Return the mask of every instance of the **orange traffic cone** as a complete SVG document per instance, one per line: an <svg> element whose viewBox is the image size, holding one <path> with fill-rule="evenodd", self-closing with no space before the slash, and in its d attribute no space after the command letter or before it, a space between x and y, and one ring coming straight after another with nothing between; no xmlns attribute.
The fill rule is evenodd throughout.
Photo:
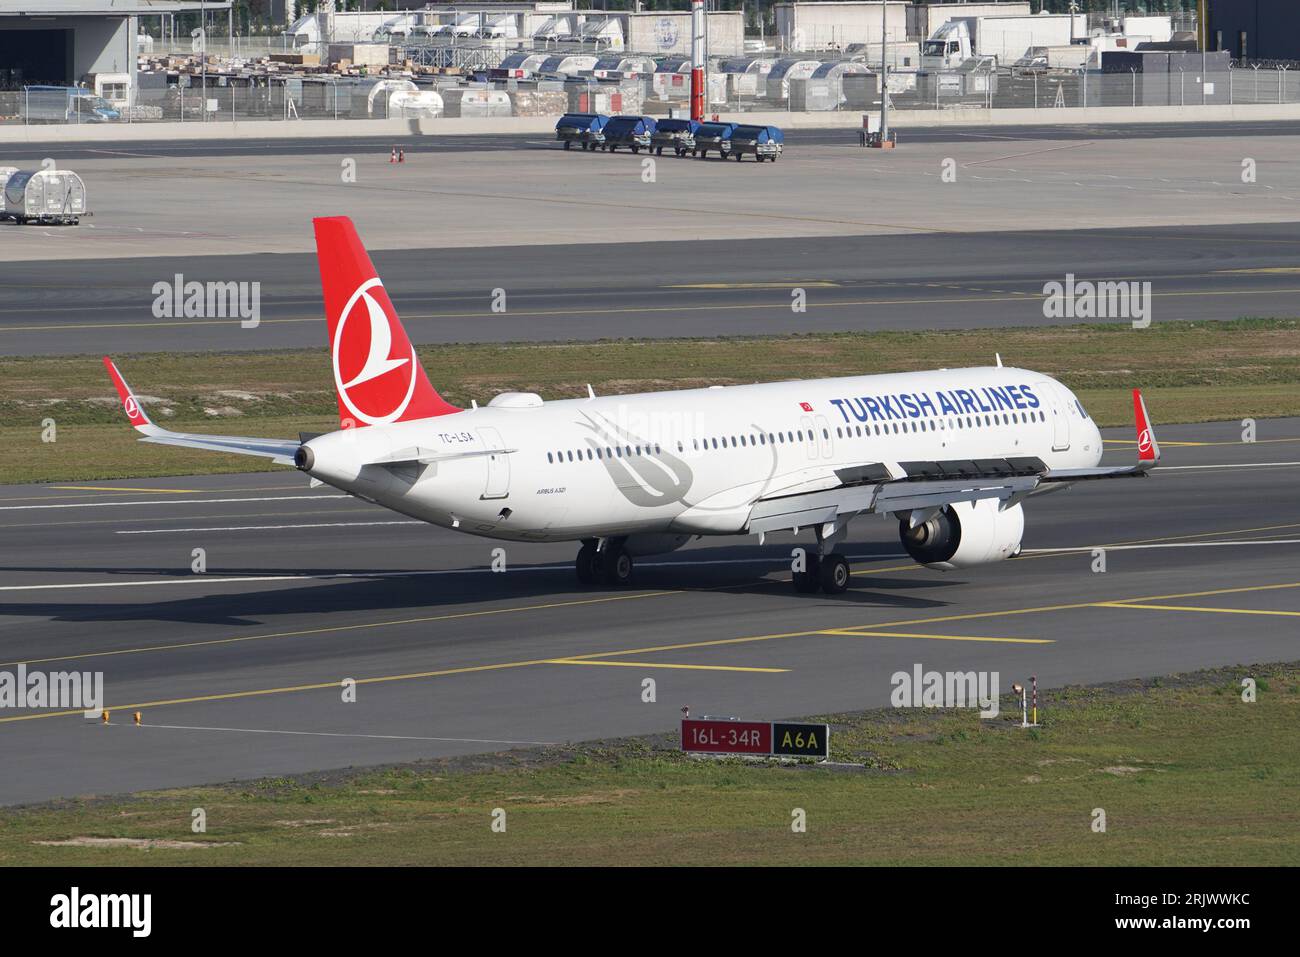
<svg viewBox="0 0 1300 957"><path fill-rule="evenodd" d="M398 162L397 153L397 149L394 145L390 153L390 164Z"/></svg>
<svg viewBox="0 0 1300 957"><path fill-rule="evenodd" d="M404 163L404 148L398 148L398 163Z"/></svg>

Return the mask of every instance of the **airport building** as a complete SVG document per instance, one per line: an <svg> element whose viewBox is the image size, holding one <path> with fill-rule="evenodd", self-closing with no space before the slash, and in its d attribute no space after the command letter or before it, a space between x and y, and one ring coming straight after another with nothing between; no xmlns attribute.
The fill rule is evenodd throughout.
<svg viewBox="0 0 1300 957"><path fill-rule="evenodd" d="M129 100L135 84L138 35L142 18L169 19L177 13L204 11L228 19L232 0L24 0L0 0L0 89L19 90L28 85L75 86L85 84L115 100Z"/></svg>
<svg viewBox="0 0 1300 957"><path fill-rule="evenodd" d="M1293 0L1205 0L1206 48L1212 51L1228 51L1236 61L1278 60L1300 60L1300 5Z"/></svg>

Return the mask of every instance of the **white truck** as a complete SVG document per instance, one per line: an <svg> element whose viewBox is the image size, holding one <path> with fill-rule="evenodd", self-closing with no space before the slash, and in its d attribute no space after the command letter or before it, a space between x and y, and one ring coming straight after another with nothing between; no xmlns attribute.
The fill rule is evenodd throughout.
<svg viewBox="0 0 1300 957"><path fill-rule="evenodd" d="M938 27L922 46L921 69L927 71L954 69L972 58L994 58L1000 66L1014 64L1035 47L1065 46L1087 38L1086 14L1038 14L1023 16L953 17Z"/></svg>

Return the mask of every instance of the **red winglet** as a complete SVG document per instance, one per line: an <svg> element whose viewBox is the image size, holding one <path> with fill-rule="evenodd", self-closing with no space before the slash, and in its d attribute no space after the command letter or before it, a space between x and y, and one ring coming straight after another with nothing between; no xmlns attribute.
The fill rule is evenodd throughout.
<svg viewBox="0 0 1300 957"><path fill-rule="evenodd" d="M1139 389L1133 389L1133 396L1139 465L1154 466L1160 461L1160 449L1153 430L1151 426L1143 398Z"/></svg>
<svg viewBox="0 0 1300 957"><path fill-rule="evenodd" d="M104 356L103 361L122 403L125 412L132 426L139 428L152 424L141 408L139 403L110 357Z"/></svg>

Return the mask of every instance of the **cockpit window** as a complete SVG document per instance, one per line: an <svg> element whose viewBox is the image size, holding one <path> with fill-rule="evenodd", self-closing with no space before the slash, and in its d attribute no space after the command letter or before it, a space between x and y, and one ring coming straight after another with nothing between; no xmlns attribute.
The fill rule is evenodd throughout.
<svg viewBox="0 0 1300 957"><path fill-rule="evenodd" d="M1090 417L1079 400L1076 397L1075 403L1082 418L1086 420Z"/></svg>

